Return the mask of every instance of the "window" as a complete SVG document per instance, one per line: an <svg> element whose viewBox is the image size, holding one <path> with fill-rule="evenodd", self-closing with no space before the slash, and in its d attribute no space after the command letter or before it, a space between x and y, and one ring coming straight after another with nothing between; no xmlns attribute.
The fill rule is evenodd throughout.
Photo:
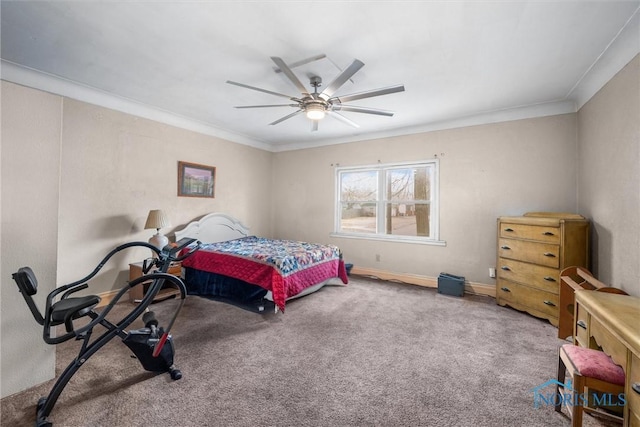
<svg viewBox="0 0 640 427"><path fill-rule="evenodd" d="M397 240L406 240L424 243L443 243L438 241L438 196L437 191L438 163L436 159L417 163L410 163L379 165L354 168L340 168L336 170L337 193L335 234L340 236Z"/></svg>

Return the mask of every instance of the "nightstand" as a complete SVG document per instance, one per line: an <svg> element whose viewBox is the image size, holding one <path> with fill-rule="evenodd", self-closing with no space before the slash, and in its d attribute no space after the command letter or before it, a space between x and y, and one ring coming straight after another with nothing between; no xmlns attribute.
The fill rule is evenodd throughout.
<svg viewBox="0 0 640 427"><path fill-rule="evenodd" d="M161 289L153 300L153 302L162 301L180 295L180 291L171 285L169 284ZM140 303L149 286L150 282L133 287L129 291L130 302L135 303ZM130 268L129 273L129 281L131 281L142 276L143 276L143 262L129 264ZM179 262L175 262L170 265L167 273L175 276L180 277L182 268ZM156 271L154 267L149 273Z"/></svg>

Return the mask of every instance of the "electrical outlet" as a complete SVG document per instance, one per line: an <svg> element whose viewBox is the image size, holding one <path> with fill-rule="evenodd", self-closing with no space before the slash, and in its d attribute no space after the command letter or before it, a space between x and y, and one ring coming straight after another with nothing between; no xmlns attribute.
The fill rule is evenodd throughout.
<svg viewBox="0 0 640 427"><path fill-rule="evenodd" d="M381 259L380 254L376 254L375 257L376 262L380 262Z"/></svg>
<svg viewBox="0 0 640 427"><path fill-rule="evenodd" d="M490 278L494 278L496 277L496 273L495 268L489 268L489 276Z"/></svg>

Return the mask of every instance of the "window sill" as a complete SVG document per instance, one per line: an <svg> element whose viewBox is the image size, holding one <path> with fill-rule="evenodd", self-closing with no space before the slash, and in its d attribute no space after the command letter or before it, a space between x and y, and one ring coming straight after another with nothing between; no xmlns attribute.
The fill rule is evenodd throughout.
<svg viewBox="0 0 640 427"><path fill-rule="evenodd" d="M429 240L422 238L411 237L395 236L386 236L366 234L358 234L336 233L330 233L330 237L352 239L366 240L385 241L399 243L417 244L435 246L446 246L446 241L438 240Z"/></svg>

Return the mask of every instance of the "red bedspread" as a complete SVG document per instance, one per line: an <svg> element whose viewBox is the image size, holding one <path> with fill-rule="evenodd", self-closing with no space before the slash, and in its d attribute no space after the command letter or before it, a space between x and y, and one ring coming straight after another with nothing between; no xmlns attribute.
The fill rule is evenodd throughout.
<svg viewBox="0 0 640 427"><path fill-rule="evenodd" d="M348 280L344 263L339 255L339 251L336 246L311 244L303 242L282 241L252 237L229 242L207 245L183 261L183 266L232 277L259 286L272 292L274 302L280 310L284 311L286 299L296 295L307 288L331 278L338 277L347 285Z"/></svg>

